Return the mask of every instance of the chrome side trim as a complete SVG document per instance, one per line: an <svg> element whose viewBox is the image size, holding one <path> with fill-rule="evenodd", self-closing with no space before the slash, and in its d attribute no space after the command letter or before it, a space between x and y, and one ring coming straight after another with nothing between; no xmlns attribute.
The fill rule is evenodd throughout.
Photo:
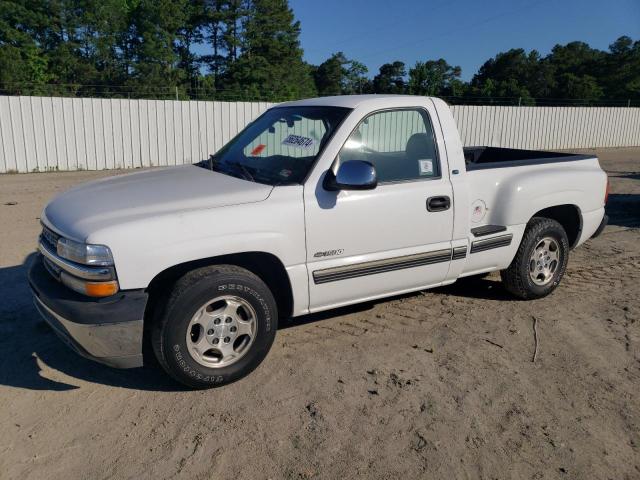
<svg viewBox="0 0 640 480"><path fill-rule="evenodd" d="M313 272L314 283L319 284L386 272L444 262L450 262L452 254L451 248L429 252L409 255L380 260L359 263L351 265L330 268L319 270Z"/></svg>
<svg viewBox="0 0 640 480"><path fill-rule="evenodd" d="M453 249L452 260L457 260L461 259L466 258L467 250L467 246L459 246L461 247L456 247Z"/></svg>
<svg viewBox="0 0 640 480"><path fill-rule="evenodd" d="M496 248L498 248L510 245L512 240L513 234L506 234L508 235L503 235L486 239L474 241L471 246L470 254L476 253Z"/></svg>
<svg viewBox="0 0 640 480"><path fill-rule="evenodd" d="M71 262L60 257L55 253L44 243L40 240L38 247L45 258L55 265L76 277L86 280L97 281L111 280L116 279L112 268L106 267L92 267L84 266Z"/></svg>

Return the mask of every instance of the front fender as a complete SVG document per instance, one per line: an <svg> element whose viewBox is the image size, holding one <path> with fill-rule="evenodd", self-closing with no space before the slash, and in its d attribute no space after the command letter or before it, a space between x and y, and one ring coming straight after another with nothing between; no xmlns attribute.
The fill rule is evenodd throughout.
<svg viewBox="0 0 640 480"><path fill-rule="evenodd" d="M218 256L252 251L269 253L277 257L286 268L305 265L304 212L302 202L302 187L277 187L270 198L262 202L218 208L206 209L150 217L110 227L105 230L93 233L89 241L108 245L113 253L118 279L123 290L147 287L155 276L173 266L192 261Z"/></svg>

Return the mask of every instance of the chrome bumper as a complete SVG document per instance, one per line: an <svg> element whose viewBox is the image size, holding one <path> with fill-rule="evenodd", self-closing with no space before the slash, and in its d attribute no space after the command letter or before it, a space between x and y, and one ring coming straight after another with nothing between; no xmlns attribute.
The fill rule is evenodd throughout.
<svg viewBox="0 0 640 480"><path fill-rule="evenodd" d="M141 346L143 331L143 320L116 323L112 324L82 325L72 322L61 317L45 305L38 297L34 297L34 303L39 312L56 333L66 344L83 357L117 368L134 368L143 366Z"/></svg>
<svg viewBox="0 0 640 480"><path fill-rule="evenodd" d="M122 368L135 368L143 365L142 347L144 310L146 306L147 294L143 291L136 290L121 292L114 296L100 299L93 299L73 292L55 279L45 267L41 256L36 256L29 270L29 281L34 297L35 305L41 315L65 343L82 356L113 367Z"/></svg>

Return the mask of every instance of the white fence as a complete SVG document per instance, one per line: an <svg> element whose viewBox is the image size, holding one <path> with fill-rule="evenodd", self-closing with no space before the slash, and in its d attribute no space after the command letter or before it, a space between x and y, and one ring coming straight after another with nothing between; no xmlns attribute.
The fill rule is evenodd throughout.
<svg viewBox="0 0 640 480"><path fill-rule="evenodd" d="M247 103L106 99L79 99L48 97L0 97L0 172L21 172L77 170L93 170L158 166L192 163L206 158L222 146L250 121L268 108L269 104L263 102Z"/></svg>
<svg viewBox="0 0 640 480"><path fill-rule="evenodd" d="M511 107L489 106L453 106L452 109L465 146L479 145L545 150L602 147L600 148L640 146L640 108L602 107Z"/></svg>
<svg viewBox="0 0 640 480"><path fill-rule="evenodd" d="M69 170L94 170L183 164L205 159L230 139L246 124L271 105L263 102L219 102L67 98L47 97L5 97L0 97L0 173ZM640 108L453 106L453 111L465 145L486 145L541 149L640 146Z"/></svg>

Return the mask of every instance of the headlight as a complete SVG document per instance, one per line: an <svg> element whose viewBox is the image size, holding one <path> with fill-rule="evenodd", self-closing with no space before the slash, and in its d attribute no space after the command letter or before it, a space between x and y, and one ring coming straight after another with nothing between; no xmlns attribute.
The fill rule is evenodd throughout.
<svg viewBox="0 0 640 480"><path fill-rule="evenodd" d="M113 265L113 258L110 250L107 246L101 245L94 245L81 243L65 238L60 237L57 243L57 254L61 257L74 262L86 265L105 266Z"/></svg>

